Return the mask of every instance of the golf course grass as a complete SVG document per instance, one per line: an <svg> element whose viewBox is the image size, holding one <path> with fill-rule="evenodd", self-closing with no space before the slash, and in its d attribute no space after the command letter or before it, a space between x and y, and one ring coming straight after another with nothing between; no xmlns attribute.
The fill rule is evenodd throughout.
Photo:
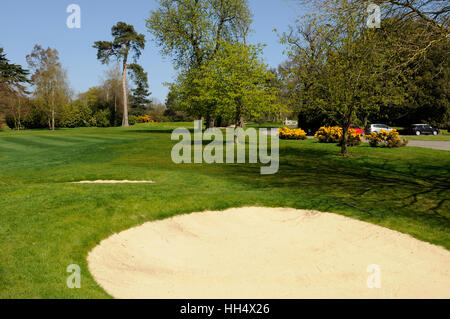
<svg viewBox="0 0 450 319"><path fill-rule="evenodd" d="M117 232L154 220L185 213L245 206L290 207L336 213L377 224L450 249L450 158L446 151L410 147L395 149L371 148L367 143L350 149L350 158L340 158L338 146L331 144L319 144L316 140L294 141L280 141L280 169L276 175L260 175L260 164L174 164L171 159L171 149L176 142L170 139L172 129L182 126L193 127L193 123L166 123L162 124L140 125L129 128L85 128L56 130L0 131L0 298L110 298L93 279L88 270L86 258L89 251L102 240ZM82 271L81 289L68 289L66 283L67 265L78 264ZM73 184L69 182L88 180L149 180L155 184Z"/></svg>

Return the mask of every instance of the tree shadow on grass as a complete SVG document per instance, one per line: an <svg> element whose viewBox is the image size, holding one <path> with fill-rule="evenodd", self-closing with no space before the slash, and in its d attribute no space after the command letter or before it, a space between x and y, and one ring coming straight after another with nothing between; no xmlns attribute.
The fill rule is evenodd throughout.
<svg viewBox="0 0 450 319"><path fill-rule="evenodd" d="M225 169L228 173L224 176L237 182L247 183L255 188L262 188L270 190L285 190L292 193L305 194L318 198L334 201L342 205L355 208L365 213L372 214L382 217L387 214L399 214L412 217L419 215L437 219L450 227L450 211L449 206L450 182L448 170L442 176L435 173L435 167L417 162L400 165L393 160L385 159L376 159L376 161L365 161L360 158L339 158L331 148L326 149L285 147L280 150L280 165L278 173L273 175L260 175L260 164L256 165L243 164L227 165Z"/></svg>
<svg viewBox="0 0 450 319"><path fill-rule="evenodd" d="M176 129L143 129L141 130L127 130L123 132L126 133L134 133L151 134L172 134L172 132ZM187 129L193 134L194 133L194 129L186 128Z"/></svg>

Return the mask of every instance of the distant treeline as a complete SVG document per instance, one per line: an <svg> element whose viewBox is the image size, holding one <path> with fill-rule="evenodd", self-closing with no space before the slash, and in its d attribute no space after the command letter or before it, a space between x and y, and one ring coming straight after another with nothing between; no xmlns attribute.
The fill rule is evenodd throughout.
<svg viewBox="0 0 450 319"><path fill-rule="evenodd" d="M27 56L28 70L10 62L0 47L0 112L12 129L92 126L127 126L134 123L137 116L148 115L155 121L182 121L203 118L208 126L234 124L242 127L246 121L280 121L287 117L298 119L300 128L313 131L323 125L337 125L343 128L353 124L365 127L370 123L380 122L397 126L407 126L414 123L427 123L447 129L450 123L449 86L450 45L448 20L449 8L441 1L426 1L389 0L379 1L381 20L380 29L368 23L367 0L314 0L314 14L302 17L288 31L278 36L286 48L287 60L276 69L270 69L262 60L263 45L247 43L253 18L247 0L158 0L159 4L146 21L147 30L164 55L171 57L178 73L164 104L151 102L147 74L137 62L145 48L146 42L145 36L136 32L133 26L120 21L111 28L112 41L97 41L92 46L97 49L97 59L104 65L116 61L106 74L101 84L75 96L69 87L66 73L59 60L58 50L38 46ZM345 129L343 139L347 138Z"/></svg>

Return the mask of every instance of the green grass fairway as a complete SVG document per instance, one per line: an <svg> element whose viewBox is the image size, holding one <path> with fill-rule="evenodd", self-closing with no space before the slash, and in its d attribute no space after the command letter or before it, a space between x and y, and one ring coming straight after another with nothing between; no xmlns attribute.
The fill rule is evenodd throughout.
<svg viewBox="0 0 450 319"><path fill-rule="evenodd" d="M122 128L85 128L51 131L41 130L16 132L11 130L0 131L0 298L109 298L88 273L86 258L88 252L102 240L112 234L146 222L179 214L205 210L217 210L248 205L255 206L290 207L333 212L381 225L450 249L450 158L446 151L409 147L398 149L371 148L366 144L350 149L350 158L340 158L337 145L320 144L313 140L280 142L280 169L278 175L260 176L260 164L200 164L178 165L172 163L170 156L172 147L176 142L170 140L171 129L184 125L192 127L192 123L168 123ZM114 185L70 184L66 182L98 179L154 180L156 184L118 184ZM71 264L79 264L82 269L82 289L68 289L66 267Z"/></svg>

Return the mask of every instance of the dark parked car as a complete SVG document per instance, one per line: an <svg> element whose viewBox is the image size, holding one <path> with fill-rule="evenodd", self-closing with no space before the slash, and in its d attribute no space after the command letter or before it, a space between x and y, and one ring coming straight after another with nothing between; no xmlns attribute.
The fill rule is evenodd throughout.
<svg viewBox="0 0 450 319"><path fill-rule="evenodd" d="M420 135L425 134L423 135L429 134L438 135L439 133L439 129L426 124L413 124L411 127L411 134L416 135Z"/></svg>

